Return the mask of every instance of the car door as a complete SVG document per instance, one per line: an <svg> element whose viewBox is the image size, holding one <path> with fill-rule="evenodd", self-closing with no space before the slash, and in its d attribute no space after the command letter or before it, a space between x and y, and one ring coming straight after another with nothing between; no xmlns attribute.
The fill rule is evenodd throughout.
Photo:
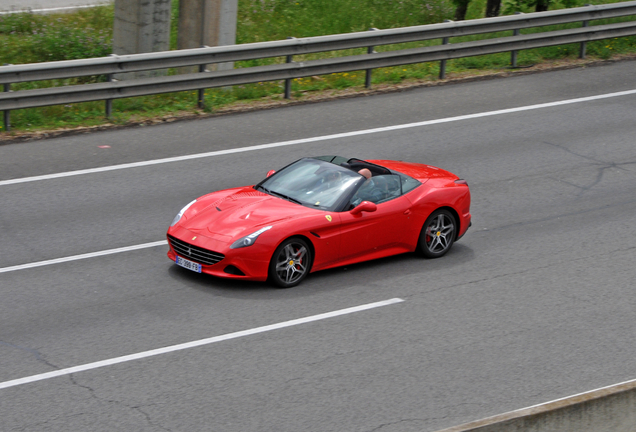
<svg viewBox="0 0 636 432"><path fill-rule="evenodd" d="M351 201L355 207L361 200L375 202L377 206L376 210L372 212L365 211L358 213L347 211L340 213L341 229L341 236L339 256L339 260L352 261L361 260L365 257L371 258L409 251L411 247L413 226L413 220L410 214L411 203L405 196L401 196L401 189L394 190L388 189L380 177L386 177L390 181L392 176L374 176L375 184L382 189L377 193L368 193L374 188L367 188L361 187Z"/></svg>

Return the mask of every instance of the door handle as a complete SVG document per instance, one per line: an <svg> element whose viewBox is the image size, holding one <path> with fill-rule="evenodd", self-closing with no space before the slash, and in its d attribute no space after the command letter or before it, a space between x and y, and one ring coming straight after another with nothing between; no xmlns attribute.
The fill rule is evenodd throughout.
<svg viewBox="0 0 636 432"><path fill-rule="evenodd" d="M411 214L411 210L409 209L408 209L405 211L404 212L405 215L409 215Z"/></svg>

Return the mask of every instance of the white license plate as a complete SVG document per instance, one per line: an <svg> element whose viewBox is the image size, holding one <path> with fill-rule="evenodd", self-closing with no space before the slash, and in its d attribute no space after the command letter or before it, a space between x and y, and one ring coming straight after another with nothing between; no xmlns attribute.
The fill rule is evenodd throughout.
<svg viewBox="0 0 636 432"><path fill-rule="evenodd" d="M188 260L181 257L177 256L176 261L175 259L176 264L180 266L195 272L201 273L201 265L197 263Z"/></svg>

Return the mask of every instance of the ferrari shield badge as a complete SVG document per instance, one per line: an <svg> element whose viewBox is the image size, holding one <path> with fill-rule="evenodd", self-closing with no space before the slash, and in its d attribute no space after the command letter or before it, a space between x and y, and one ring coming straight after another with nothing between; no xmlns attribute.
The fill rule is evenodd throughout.
<svg viewBox="0 0 636 432"><path fill-rule="evenodd" d="M191 239L194 240L198 237L195 236Z"/></svg>
<svg viewBox="0 0 636 432"><path fill-rule="evenodd" d="M325 216L328 221L330 222L332 221L332 217L331 215L327 215Z"/></svg>

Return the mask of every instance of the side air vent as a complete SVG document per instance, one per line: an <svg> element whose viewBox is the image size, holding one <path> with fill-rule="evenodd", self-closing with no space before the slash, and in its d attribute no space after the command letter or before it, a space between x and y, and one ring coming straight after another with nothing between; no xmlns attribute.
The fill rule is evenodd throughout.
<svg viewBox="0 0 636 432"><path fill-rule="evenodd" d="M245 274L239 269L233 265L228 265L224 270L224 272L232 275L241 276L245 276Z"/></svg>

